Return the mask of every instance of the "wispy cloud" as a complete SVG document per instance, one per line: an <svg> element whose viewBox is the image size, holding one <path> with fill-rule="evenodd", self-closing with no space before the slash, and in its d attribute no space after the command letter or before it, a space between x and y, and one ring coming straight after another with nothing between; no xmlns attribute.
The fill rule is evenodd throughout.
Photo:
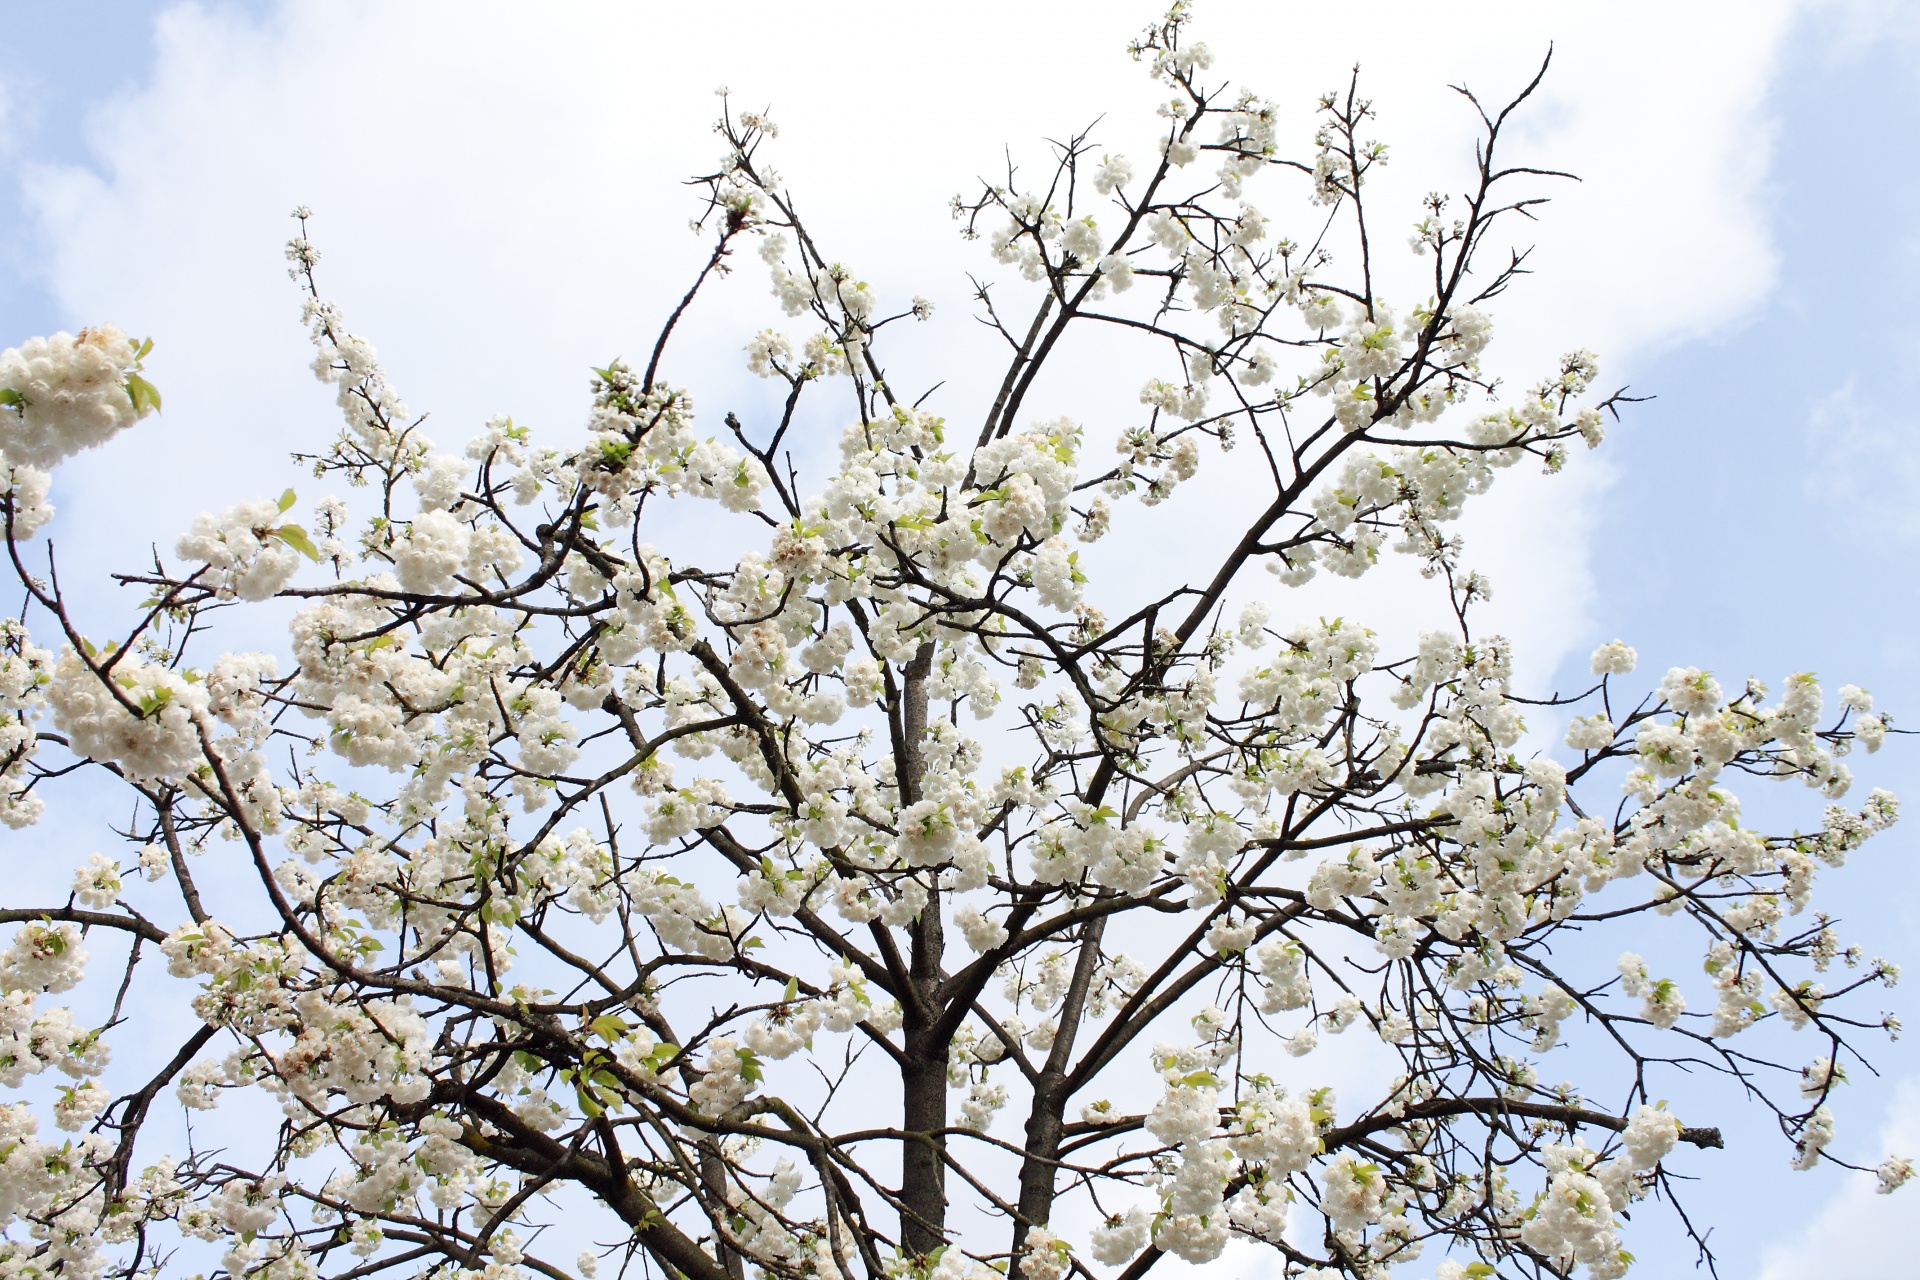
<svg viewBox="0 0 1920 1280"><path fill-rule="evenodd" d="M1101 142L1144 154L1153 125L1151 84L1121 50L1152 6L985 4L964 24L917 7L855 1L821 24L772 3L658 10L593 4L538 13L510 4L285 6L264 20L188 6L164 14L148 83L93 118L91 153L32 175L52 289L76 324L104 316L160 339L154 367L168 390L167 424L88 466L71 514L138 511L132 545L169 537L206 503L280 488L288 445L329 431L326 398L311 382L277 252L296 202L319 209L325 281L449 444L498 410L556 429L578 417L585 366L634 347L680 287L695 253L679 178L712 162L713 86L724 83L786 124L775 155L827 243L890 296L932 295L944 311L904 361L919 386L945 377L938 407L964 417L989 395L990 343L970 321L965 271L989 264L954 235L945 198L1012 155L1039 160L1040 140L1106 115ZM1472 115L1447 86L1464 82L1494 101L1523 84L1551 44L1555 66L1515 145L1530 161L1577 171L1535 228L1537 273L1498 308L1502 370L1526 382L1572 345L1597 348L1614 378L1637 358L1742 314L1774 278L1761 190L1767 164L1765 89L1792 11L1786 3L1611 6L1604 12L1513 3L1443 12L1407 3L1366 29L1284 20L1286 6L1219 0L1201 12L1220 69L1274 97L1307 150L1313 98L1361 61L1394 154L1375 195L1390 230L1388 287L1419 301L1418 260L1397 252L1422 192L1457 187L1471 158ZM1473 558L1496 577L1495 622L1549 669L1584 624L1586 513L1602 487L1595 472L1550 482L1514 475L1480 520ZM756 264L745 264L718 307L690 319L674 377L717 395L740 396L739 344L768 316ZM1073 377L1034 397L1035 414L1067 413L1104 431L1128 414L1143 372L1068 362ZM86 533L70 554L125 557L127 542Z"/></svg>
<svg viewBox="0 0 1920 1280"><path fill-rule="evenodd" d="M1889 1195L1876 1194L1877 1180L1870 1174L1852 1174L1842 1192L1828 1201L1792 1239L1767 1253L1761 1280L1798 1280L1811 1276L1845 1277L1849 1280L1906 1280L1914 1274L1912 1188ZM1880 1135L1882 1150L1907 1155L1920 1154L1920 1076L1903 1081Z"/></svg>
<svg viewBox="0 0 1920 1280"><path fill-rule="evenodd" d="M1858 527L1864 534L1896 536L1907 542L1920 539L1920 508L1912 499L1920 489L1920 420L1907 397L1883 398L1863 389L1856 377L1816 400L1808 415L1806 437L1809 462L1804 484L1806 493L1831 519Z"/></svg>

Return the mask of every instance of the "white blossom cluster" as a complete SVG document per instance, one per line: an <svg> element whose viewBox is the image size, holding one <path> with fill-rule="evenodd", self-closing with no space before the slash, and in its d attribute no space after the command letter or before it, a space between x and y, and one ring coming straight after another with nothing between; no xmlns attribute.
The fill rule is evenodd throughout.
<svg viewBox="0 0 1920 1280"><path fill-rule="evenodd" d="M0 499L12 537L27 539L53 517L49 502L51 468L75 454L101 444L160 406L159 394L140 375L141 361L151 348L109 324L84 329L77 336L63 332L0 351Z"/></svg>

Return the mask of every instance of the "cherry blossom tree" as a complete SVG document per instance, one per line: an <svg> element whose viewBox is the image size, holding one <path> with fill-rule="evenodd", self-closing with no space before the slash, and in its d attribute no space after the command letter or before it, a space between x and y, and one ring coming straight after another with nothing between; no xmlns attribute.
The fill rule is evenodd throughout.
<svg viewBox="0 0 1920 1280"><path fill-rule="evenodd" d="M1459 192L1392 213L1370 204L1368 178L1384 160L1358 80L1325 97L1306 158L1291 159L1271 103L1220 85L1178 6L1131 50L1164 92L1160 151L1137 164L1073 136L1031 183L1012 170L953 209L1012 278L978 284L978 309L1008 352L985 412L903 400L883 361L890 329L929 318L926 302L894 305L820 244L770 164L772 121L726 108L722 165L699 181L711 254L643 360L596 369L585 430L553 448L501 416L454 453L437 448L322 288L305 210L288 258L345 429L301 463L339 490L297 523L295 493L226 507L119 582L140 602L106 638L84 635L44 542L52 470L161 407L138 344L107 324L0 355L1 511L25 607L0 630L6 824L59 823L63 788L108 785L126 801L125 847L79 866L67 901L7 902L0 986L0 1112L0 1276L593 1276L601 1268L687 1280L1141 1276L1258 1243L1285 1275L1381 1276L1422 1256L1444 1276L1623 1274L1628 1208L1713 1171L1725 1112L1758 1107L1779 1121L1782 1161L1838 1164L1830 1102L1866 1033L1899 1026L1851 998L1898 975L1844 943L1813 905L1814 879L1896 819L1891 794L1851 798L1847 755L1890 732L1866 693L1791 675L1777 694L1688 667L1643 680L1624 642L1596 650L1588 688L1526 697L1507 641L1473 625L1485 588L1448 526L1514 464L1558 470L1627 405L1580 350L1516 393L1481 371L1497 301L1526 271L1500 240L1562 175L1508 158L1510 121L1540 81L1503 107L1461 94L1481 133ZM778 416L703 418L673 381L675 323L754 253L794 329L753 335L745 364L777 389ZM1038 421L1027 407L1070 330L1161 362L1125 424ZM1398 653L1358 619L1309 617L1315 574L1358 577L1393 553L1419 565L1432 629ZM1229 447L1269 491L1243 526L1155 531L1156 506ZM1078 549L1114 529L1189 539L1190 581L1089 583ZM1743 780L1813 787L1827 802L1809 832L1770 835L1741 823ZM283 653L223 652L219 639L261 606L292 612ZM1411 211L1421 291L1389 300L1380 263ZM1705 1115L1675 1115L1658 1100L1678 1071L1720 1081ZM822 396L844 424L833 465L797 438ZM86 983L120 992L104 1025L87 1027L58 998ZM138 959L157 950L174 1001L127 1000ZM675 551L690 504L708 501L732 533ZM173 1146L154 1117L181 1106L199 1121ZM1704 977L1640 958L1704 955Z"/></svg>

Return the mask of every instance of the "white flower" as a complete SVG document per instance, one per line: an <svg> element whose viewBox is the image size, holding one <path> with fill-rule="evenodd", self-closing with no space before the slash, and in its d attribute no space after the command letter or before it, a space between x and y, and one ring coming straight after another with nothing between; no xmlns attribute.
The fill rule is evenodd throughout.
<svg viewBox="0 0 1920 1280"><path fill-rule="evenodd" d="M1670 1152L1677 1140L1682 1125L1673 1115L1644 1104L1636 1111L1622 1135L1633 1168L1637 1171L1651 1170Z"/></svg>
<svg viewBox="0 0 1920 1280"><path fill-rule="evenodd" d="M1594 651L1591 661L1592 672L1597 675L1631 673L1637 662L1637 654L1633 648L1619 639L1600 646Z"/></svg>
<svg viewBox="0 0 1920 1280"><path fill-rule="evenodd" d="M202 760L197 719L209 709L207 691L175 670L143 661L132 653L123 654L109 674L111 689L71 647L61 654L48 695L55 725L68 735L74 753L120 764L130 776L143 779L178 780L193 770Z"/></svg>
<svg viewBox="0 0 1920 1280"><path fill-rule="evenodd" d="M1527 1245L1550 1257L1575 1259L1592 1267L1615 1258L1619 1249L1611 1200L1603 1184L1578 1166L1562 1161L1563 1167L1549 1179L1547 1191L1522 1228L1521 1235Z"/></svg>
<svg viewBox="0 0 1920 1280"><path fill-rule="evenodd" d="M1692 667L1684 668L1676 667L1669 670L1661 686L1661 694L1675 711L1685 714L1710 713L1720 705L1721 688L1711 674Z"/></svg>
<svg viewBox="0 0 1920 1280"><path fill-rule="evenodd" d="M1611 721L1603 714L1594 714L1589 716L1577 717L1572 720L1565 736L1566 745L1574 750L1589 751L1602 750L1611 745L1616 731Z"/></svg>
<svg viewBox="0 0 1920 1280"><path fill-rule="evenodd" d="M1136 1206L1127 1210L1124 1214L1111 1216L1092 1233L1091 1253L1096 1261L1107 1266L1122 1266L1139 1254L1147 1246L1152 1218L1144 1209Z"/></svg>
<svg viewBox="0 0 1920 1280"><path fill-rule="evenodd" d="M404 590L424 594L437 594L452 586L454 577L467 559L471 536L470 528L444 510L428 510L416 517L394 541L391 551L399 583Z"/></svg>
<svg viewBox="0 0 1920 1280"><path fill-rule="evenodd" d="M56 1126L63 1130L76 1131L85 1127L102 1112L114 1095L97 1081L87 1080L71 1086L61 1086L54 1108Z"/></svg>
<svg viewBox="0 0 1920 1280"><path fill-rule="evenodd" d="M144 845L138 852L138 862L145 879L151 882L161 880L165 875L169 865L169 856L167 850L155 845Z"/></svg>
<svg viewBox="0 0 1920 1280"><path fill-rule="evenodd" d="M1202 1140L1212 1134L1218 1123L1218 1094L1215 1088L1205 1085L1176 1085L1171 1087L1148 1115L1145 1127L1161 1142L1172 1145Z"/></svg>
<svg viewBox="0 0 1920 1280"><path fill-rule="evenodd" d="M120 869L113 861L98 853L90 855L87 864L75 872L73 887L74 893L81 905L97 909L111 906L118 897L122 888Z"/></svg>
<svg viewBox="0 0 1920 1280"><path fill-rule="evenodd" d="M191 1065L182 1072L175 1086L175 1096L187 1108L195 1110L213 1110L219 1103L219 1088L224 1082L224 1072L218 1063L204 1062Z"/></svg>
<svg viewBox="0 0 1920 1280"><path fill-rule="evenodd" d="M1321 1207L1335 1231L1357 1231L1379 1220L1383 1213L1386 1185L1384 1172L1376 1165L1361 1160L1350 1153L1343 1153L1324 1168L1321 1175L1322 1192Z"/></svg>
<svg viewBox="0 0 1920 1280"><path fill-rule="evenodd" d="M462 487L469 471L470 463L459 455L435 454L425 459L410 478L423 510L445 510L460 503Z"/></svg>
<svg viewBox="0 0 1920 1280"><path fill-rule="evenodd" d="M1024 1251L1019 1263L1019 1274L1023 1280L1058 1280L1067 1273L1072 1253L1066 1242L1043 1226L1029 1228L1025 1238Z"/></svg>
<svg viewBox="0 0 1920 1280"><path fill-rule="evenodd" d="M967 1097L962 1101L958 1123L961 1127L984 1133L990 1128L994 1114L1008 1103L1007 1089L1002 1085L975 1082L970 1088Z"/></svg>
<svg viewBox="0 0 1920 1280"><path fill-rule="evenodd" d="M1132 181L1133 171L1130 162L1123 156L1110 156L1103 156L1093 178L1095 189L1102 194L1108 194Z"/></svg>
<svg viewBox="0 0 1920 1280"><path fill-rule="evenodd" d="M1830 1109L1824 1104L1816 1108L1805 1124L1796 1143L1796 1154L1792 1167L1800 1171L1809 1170L1816 1166L1825 1147L1830 1144L1834 1135L1834 1118Z"/></svg>
<svg viewBox="0 0 1920 1280"><path fill-rule="evenodd" d="M1004 926L987 918L976 907L966 906L955 912L954 922L961 931L967 945L978 954L996 949L1008 939L1008 931Z"/></svg>
<svg viewBox="0 0 1920 1280"><path fill-rule="evenodd" d="M230 507L216 516L207 512L196 517L192 530L177 541L176 552L182 559L206 564L214 571L206 580L224 597L237 597L244 600L264 600L274 595L292 579L301 557L281 533L305 543L305 531L283 521L284 506L265 498Z"/></svg>
<svg viewBox="0 0 1920 1280"><path fill-rule="evenodd" d="M81 980L89 954L81 947L79 927L71 922L52 923L36 922L21 926L5 953L0 953L0 991L48 992L57 993L71 989Z"/></svg>
<svg viewBox="0 0 1920 1280"><path fill-rule="evenodd" d="M1304 1099L1290 1099L1270 1088L1251 1089L1235 1109L1227 1131L1227 1141L1234 1154L1244 1160L1265 1164L1271 1174L1283 1176L1304 1170L1319 1150L1320 1138L1310 1103Z"/></svg>
<svg viewBox="0 0 1920 1280"><path fill-rule="evenodd" d="M85 449L95 447L158 406L144 383L129 384L139 361L140 346L110 323L82 330L78 336L61 332L0 353L0 449L13 462L46 469ZM143 398L137 405L133 395L138 390Z"/></svg>
<svg viewBox="0 0 1920 1280"><path fill-rule="evenodd" d="M790 337L770 329L760 331L746 346L749 370L762 378L777 376L790 365L793 357L793 346Z"/></svg>
<svg viewBox="0 0 1920 1280"><path fill-rule="evenodd" d="M0 452L0 491L10 498L13 506L12 526L15 537L24 541L53 519L54 509L47 501L51 487L51 476L47 471L12 460Z"/></svg>

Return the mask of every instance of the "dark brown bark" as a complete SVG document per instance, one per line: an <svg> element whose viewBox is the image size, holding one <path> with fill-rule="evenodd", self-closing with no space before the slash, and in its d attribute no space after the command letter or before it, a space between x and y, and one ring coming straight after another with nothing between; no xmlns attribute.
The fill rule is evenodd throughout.
<svg viewBox="0 0 1920 1280"><path fill-rule="evenodd" d="M1025 1156L1020 1175L1019 1215L1014 1224L1012 1248L1017 1255L1029 1227L1048 1224L1056 1191L1058 1162L1064 1130L1064 1109L1072 1094L1068 1069L1076 1033L1100 958L1100 944L1105 922L1104 916L1088 922L1081 930L1080 948L1073 976L1059 1012L1059 1028L1037 1081L1026 1130Z"/></svg>
<svg viewBox="0 0 1920 1280"><path fill-rule="evenodd" d="M616 1213L633 1230L633 1239L658 1263L690 1280L732 1280L727 1271L668 1219L658 1204L634 1183L623 1166L612 1165L519 1124L512 1111L491 1098L473 1091L463 1097L466 1108L498 1131L492 1136L473 1124L464 1125L460 1143L477 1154L532 1176L578 1182Z"/></svg>
<svg viewBox="0 0 1920 1280"><path fill-rule="evenodd" d="M901 1243L907 1254L925 1255L945 1244L945 1128L947 1124L947 1063L949 1034L943 1029L939 1009L944 939L938 891L931 891L923 914L911 924L910 991L902 1002L905 1061L902 1067L903 1101L902 1127L909 1136L902 1144ZM903 671L900 716L903 737L895 771L903 802L910 805L920 799L928 709L927 683L935 648L929 641L921 645Z"/></svg>
<svg viewBox="0 0 1920 1280"><path fill-rule="evenodd" d="M708 1212L718 1220L727 1210L727 1165L721 1153L718 1141L710 1137L700 1142L700 1159L703 1187L711 1207ZM745 1280L744 1260L738 1251L726 1245L716 1231L715 1252L731 1280Z"/></svg>

